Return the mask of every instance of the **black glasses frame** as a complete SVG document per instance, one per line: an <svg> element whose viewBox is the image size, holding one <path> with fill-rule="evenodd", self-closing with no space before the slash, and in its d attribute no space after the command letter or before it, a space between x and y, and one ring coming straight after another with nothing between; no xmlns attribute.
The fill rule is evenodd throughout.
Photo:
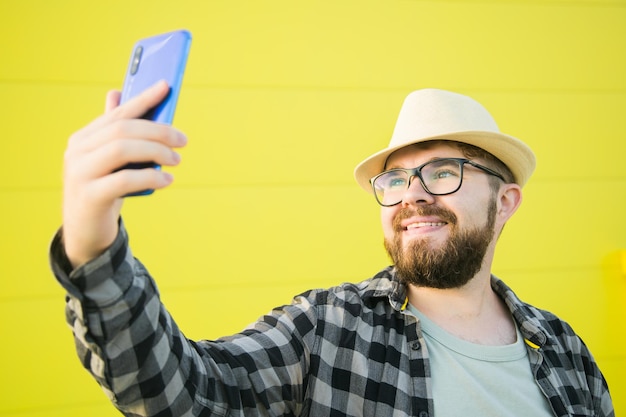
<svg viewBox="0 0 626 417"><path fill-rule="evenodd" d="M504 182L506 182L505 178L499 173L487 167L465 158L441 158L429 161L415 168L396 168L385 171L371 178L370 181L376 201L382 206L389 207L399 204L402 200L392 204L384 204L379 200L375 185L376 180L380 177L390 172L395 172L400 171L404 172L408 175L407 190L411 185L413 177L417 177L425 191L431 195L438 196L453 194L461 188L463 180L464 167L465 163L470 165L498 178ZM460 169L460 177L458 187L452 191L444 193L437 193L431 192L425 184L421 172L423 167L434 162L439 162L442 161L455 161L459 163Z"/></svg>

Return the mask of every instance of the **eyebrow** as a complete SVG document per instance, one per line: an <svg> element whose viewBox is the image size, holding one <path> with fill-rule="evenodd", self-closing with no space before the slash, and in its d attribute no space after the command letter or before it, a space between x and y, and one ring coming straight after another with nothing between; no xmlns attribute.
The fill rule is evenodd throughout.
<svg viewBox="0 0 626 417"><path fill-rule="evenodd" d="M404 168L398 165L387 166L387 161L386 161L382 172L389 170L396 169L412 169L410 168ZM419 166L423 165L423 164L437 160L443 159L454 158L462 158L460 157L453 157L449 156L447 157L433 157L430 159L418 165Z"/></svg>

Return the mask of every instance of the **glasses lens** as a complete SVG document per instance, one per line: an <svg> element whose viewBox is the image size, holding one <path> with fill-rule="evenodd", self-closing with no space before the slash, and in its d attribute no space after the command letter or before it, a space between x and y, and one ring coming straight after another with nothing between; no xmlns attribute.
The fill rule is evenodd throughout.
<svg viewBox="0 0 626 417"><path fill-rule="evenodd" d="M431 194L440 195L448 194L456 191L460 185L462 177L462 164L460 161L451 159L443 159L441 160L435 160L426 164L422 168L421 173L425 186Z"/></svg>
<svg viewBox="0 0 626 417"><path fill-rule="evenodd" d="M391 170L383 173L375 179L373 184L377 199L379 203L386 206L389 205L393 205L399 203L402 199L403 194L408 187L408 174L403 170Z"/></svg>
<svg viewBox="0 0 626 417"><path fill-rule="evenodd" d="M463 165L462 161L453 159L442 159L429 162L421 166L420 174L427 192L434 195L443 195L452 193L458 190L460 186L462 178L462 169ZM408 189L410 176L416 174L415 170L394 169L384 172L374 179L373 186L378 202L384 206L391 206L400 203L404 196L405 191Z"/></svg>

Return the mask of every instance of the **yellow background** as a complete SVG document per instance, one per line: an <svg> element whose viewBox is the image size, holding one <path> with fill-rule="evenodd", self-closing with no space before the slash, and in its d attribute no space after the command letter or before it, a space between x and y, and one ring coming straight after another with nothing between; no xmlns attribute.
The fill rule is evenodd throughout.
<svg viewBox="0 0 626 417"><path fill-rule="evenodd" d="M0 0L0 117L2 121L0 177L0 322L0 416L51 417L118 415L75 357L71 333L64 323L64 294L48 270L47 246L60 221L62 156L68 136L102 111L106 90L120 87L133 43L141 37L187 27L195 36L175 123L191 140L183 155L183 165L174 169L175 185L152 196L129 199L123 211L135 254L145 262L160 285L162 298L189 338L212 338L237 331L258 316L303 290L367 278L389 263L384 253L376 203L353 182L352 169L360 160L387 144L404 95L417 88L438 87L472 95L491 111L503 131L525 140L537 153L538 169L526 188L524 205L503 231L494 271L526 301L554 312L571 323L593 351L611 387L618 415L626 413L626 280L621 251L626 250L626 118L626 4L623 0L581 1L256 0L92 1Z"/></svg>

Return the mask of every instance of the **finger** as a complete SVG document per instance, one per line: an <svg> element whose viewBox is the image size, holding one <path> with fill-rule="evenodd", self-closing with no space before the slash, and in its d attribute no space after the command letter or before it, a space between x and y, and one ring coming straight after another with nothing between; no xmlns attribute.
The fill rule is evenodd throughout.
<svg viewBox="0 0 626 417"><path fill-rule="evenodd" d="M185 146L187 142L186 136L180 131L170 125L161 124L141 119L125 119L112 122L98 130L94 131L87 137L81 136L79 140L73 140L71 148L68 150L73 154L78 154L92 151L111 142L122 141L129 139L144 140L147 142L156 142L174 148Z"/></svg>
<svg viewBox="0 0 626 417"><path fill-rule="evenodd" d="M106 106L108 111L74 134L70 139L70 143L81 139L85 136L87 136L114 121L122 119L132 119L139 118L161 102L165 98L169 91L169 87L165 81L159 81L135 97L122 104L113 107L115 96L111 97L107 93Z"/></svg>
<svg viewBox="0 0 626 417"><path fill-rule="evenodd" d="M145 169L129 169L121 170L100 178L92 182L90 186L89 192L93 194L95 198L102 199L116 199L129 194L149 189L161 189L166 187L173 182L173 174L152 168Z"/></svg>
<svg viewBox="0 0 626 417"><path fill-rule="evenodd" d="M144 91L116 108L114 117L125 118L137 118L141 117L161 102L169 92L169 87L166 81L161 80L149 87Z"/></svg>
<svg viewBox="0 0 626 417"><path fill-rule="evenodd" d="M117 90L112 90L107 93L105 104L105 112L108 112L119 106L121 98L121 93Z"/></svg>
<svg viewBox="0 0 626 417"><path fill-rule="evenodd" d="M106 176L130 163L152 162L159 165L168 166L175 166L179 164L181 160L180 155L168 147L160 143L134 139L128 139L124 141L112 142L93 152L87 153L82 158L72 165L72 172L80 172L83 178L97 179L95 178Z"/></svg>

